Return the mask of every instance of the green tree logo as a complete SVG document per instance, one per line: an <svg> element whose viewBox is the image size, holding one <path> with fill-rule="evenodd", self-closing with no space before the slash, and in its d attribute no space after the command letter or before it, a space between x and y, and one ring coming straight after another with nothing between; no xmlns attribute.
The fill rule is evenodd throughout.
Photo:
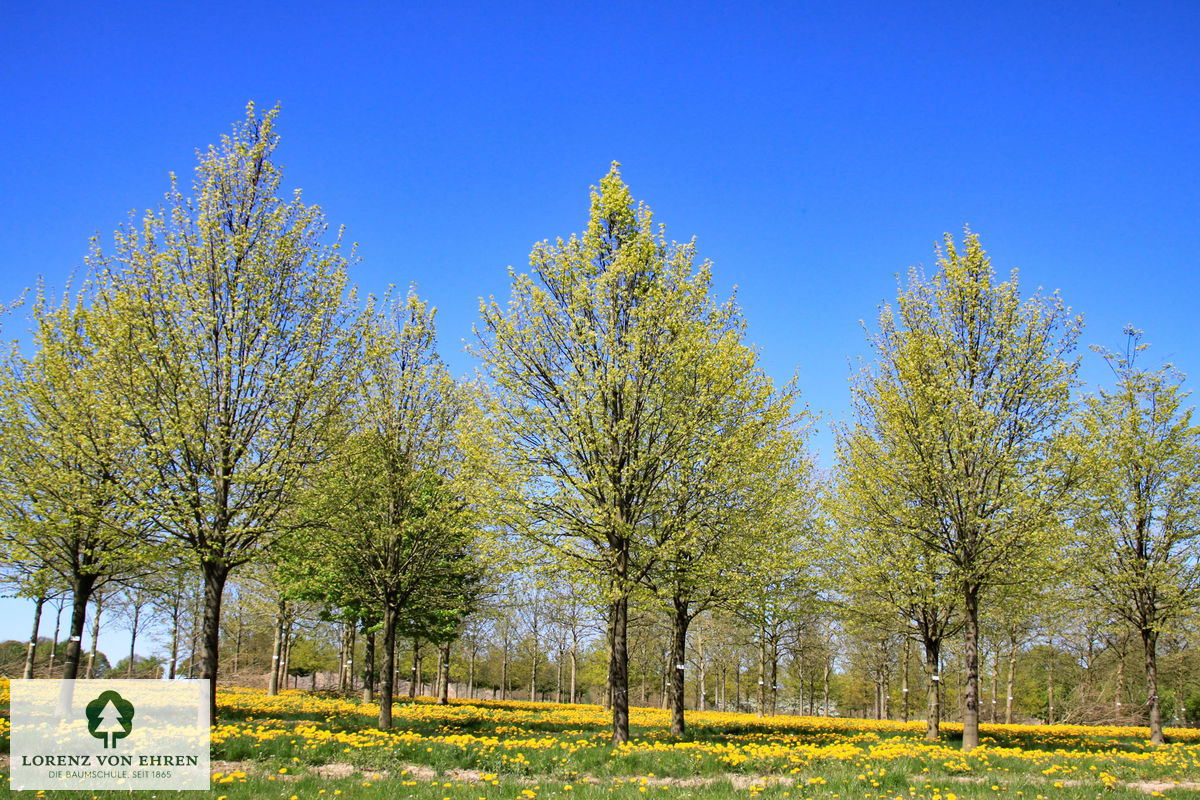
<svg viewBox="0 0 1200 800"><path fill-rule="evenodd" d="M116 740L126 737L131 731L135 710L133 704L126 700L116 691L108 690L103 692L86 706L85 713L88 720L88 730L91 735L104 741L104 748L114 747Z"/></svg>

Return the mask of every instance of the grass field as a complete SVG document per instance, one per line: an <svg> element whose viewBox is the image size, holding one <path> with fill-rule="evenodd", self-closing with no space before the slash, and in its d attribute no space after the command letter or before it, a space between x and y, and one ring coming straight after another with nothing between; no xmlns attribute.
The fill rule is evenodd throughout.
<svg viewBox="0 0 1200 800"><path fill-rule="evenodd" d="M226 690L217 694L222 717L212 735L213 779L211 797L217 800L260 798L288 800L408 800L631 800L658 797L959 800L1005 797L1026 799L1200 797L1200 729L1168 730L1168 745L1156 748L1145 745L1146 729L1112 727L983 725L981 747L967 755L957 748L958 726L946 724L942 743L923 742L924 724L784 716L762 719L752 715L711 712L688 714L689 734L681 741L667 735L668 715L657 709L632 709L632 742L615 750L609 743L608 716L598 706L456 701L445 707L426 701L397 704L395 727L386 733L373 729L378 706L291 690L275 698L253 690ZM8 720L0 716L0 750L8 753ZM1 683L0 705L7 714L7 683ZM7 760L0 769L7 792ZM47 797L79 795L48 792Z"/></svg>

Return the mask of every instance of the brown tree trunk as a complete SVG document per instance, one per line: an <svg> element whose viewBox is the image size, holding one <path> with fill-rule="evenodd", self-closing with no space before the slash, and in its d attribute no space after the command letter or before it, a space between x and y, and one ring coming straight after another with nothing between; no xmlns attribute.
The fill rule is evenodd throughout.
<svg viewBox="0 0 1200 800"><path fill-rule="evenodd" d="M502 701L507 699L508 681L508 637L506 632L503 641L503 646L501 672L501 693L500 698Z"/></svg>
<svg viewBox="0 0 1200 800"><path fill-rule="evenodd" d="M283 651L283 637L284 619L286 611L286 600L279 599L275 621L272 653L271 672L268 685L268 696L274 696L278 694L280 687L280 672L282 667Z"/></svg>
<svg viewBox="0 0 1200 800"><path fill-rule="evenodd" d="M372 630L366 634L364 649L364 662L362 675L363 681L363 702L368 703L373 702L376 682L375 673L375 663L376 655L375 651L376 639L376 633Z"/></svg>
<svg viewBox="0 0 1200 800"><path fill-rule="evenodd" d="M1124 668L1125 654L1123 648L1119 656L1116 680L1115 695L1115 711L1118 718L1122 717L1124 713L1122 700L1125 684Z"/></svg>
<svg viewBox="0 0 1200 800"><path fill-rule="evenodd" d="M1010 637L1009 646L1005 718L1005 724L1012 724L1013 714L1015 669L1016 657L1016 641L1015 637Z"/></svg>
<svg viewBox="0 0 1200 800"><path fill-rule="evenodd" d="M607 653L606 680L605 689L602 704L604 710L612 711L613 681L613 673L612 668L615 644L615 629L618 612L616 603L609 604L609 617L606 630L607 642Z"/></svg>
<svg viewBox="0 0 1200 800"><path fill-rule="evenodd" d="M573 644L570 654L571 663L570 666L570 702L573 704L577 702L577 685L576 681L577 675L577 649Z"/></svg>
<svg viewBox="0 0 1200 800"><path fill-rule="evenodd" d="M31 636L28 645L26 657L23 672L23 678L27 680L33 678L37 647L38 635L43 607L46 601L45 595L40 595L36 598L35 605L35 611Z"/></svg>
<svg viewBox="0 0 1200 800"><path fill-rule="evenodd" d="M235 629L235 636L233 660L233 674L236 675L240 670L240 656L244 625L243 614L244 598L239 594L237 598L238 606L237 623Z"/></svg>
<svg viewBox="0 0 1200 800"><path fill-rule="evenodd" d="M822 716L829 716L830 677L830 664L826 659L823 669L823 691Z"/></svg>
<svg viewBox="0 0 1200 800"><path fill-rule="evenodd" d="M1165 740L1162 727L1160 703L1157 691L1157 674L1156 651L1158 632L1152 628L1144 627L1141 632L1144 648L1145 667L1147 691L1147 704L1149 715L1150 739L1152 744L1163 744Z"/></svg>
<svg viewBox="0 0 1200 800"><path fill-rule="evenodd" d="M1048 689L1047 725L1054 725L1054 663L1053 642L1052 638L1049 643L1049 656L1047 675Z"/></svg>
<svg viewBox="0 0 1200 800"><path fill-rule="evenodd" d="M906 633L903 639L902 662L902 688L901 692L902 696L901 721L906 724L909 720L909 695L910 691L909 684L909 663L911 655L911 639Z"/></svg>
<svg viewBox="0 0 1200 800"><path fill-rule="evenodd" d="M978 699L979 695L978 656L979 631L978 626L978 599L979 587L973 584L967 584L964 589L964 623L965 689L963 717L963 751L970 751L979 745L979 718Z"/></svg>
<svg viewBox="0 0 1200 800"><path fill-rule="evenodd" d="M178 596L179 595L175 595L172 602L172 627L170 653L169 679L174 680L177 672L179 656L180 634L180 623L182 615L182 604Z"/></svg>
<svg viewBox="0 0 1200 800"><path fill-rule="evenodd" d="M530 702L536 702L536 690L538 659L538 652L539 646L536 638L534 638L532 645L531 668L529 698Z"/></svg>
<svg viewBox="0 0 1200 800"><path fill-rule="evenodd" d="M95 576L76 576L72 588L72 613L62 675L63 680L73 680L78 678L82 644L82 636L85 623L87 606L90 601L96 580Z"/></svg>
<svg viewBox="0 0 1200 800"><path fill-rule="evenodd" d="M103 607L103 597L98 592L95 596L95 614L93 620L93 625L91 643L85 676L88 680L95 678L95 662L97 657L98 645L98 638L101 622L101 618Z"/></svg>
<svg viewBox="0 0 1200 800"><path fill-rule="evenodd" d="M615 616L613 630L613 646L610 661L610 672L612 680L612 696L613 730L612 742L615 746L627 743L629 738L629 720L627 628L628 620L628 597L624 593L615 604ZM627 555L622 553L618 576L623 593Z"/></svg>
<svg viewBox="0 0 1200 800"><path fill-rule="evenodd" d="M560 645L557 652L556 665L555 702L559 704L563 703L563 664L564 650ZM645 682L643 673L643 696L644 694L644 686Z"/></svg>
<svg viewBox="0 0 1200 800"><path fill-rule="evenodd" d="M778 639L773 639L771 644L770 655L770 675L769 716L776 716L777 707L778 687Z"/></svg>
<svg viewBox="0 0 1200 800"><path fill-rule="evenodd" d="M997 722L998 706L998 679L1001 658L999 646L997 642L994 658L991 686L991 704L990 723L994 724Z"/></svg>
<svg viewBox="0 0 1200 800"><path fill-rule="evenodd" d="M766 654L765 627L760 625L759 636L759 660L757 704L756 716L763 717L765 713L765 704Z"/></svg>
<svg viewBox="0 0 1200 800"><path fill-rule="evenodd" d="M411 699L415 699L419 693L418 685L422 682L422 669L420 653L420 641L414 638L413 645L410 686L408 694Z"/></svg>
<svg viewBox="0 0 1200 800"><path fill-rule="evenodd" d="M61 615L63 604L60 599L56 605L56 619L54 632L45 674L45 678L53 678L53 671L54 665L61 627Z"/></svg>
<svg viewBox="0 0 1200 800"><path fill-rule="evenodd" d="M928 638L924 638L925 663L924 668L927 684L926 741L936 741L939 735L940 719L940 678L939 671L940 649L941 640Z"/></svg>
<svg viewBox="0 0 1200 800"><path fill-rule="evenodd" d="M382 668L379 683L380 707L378 725L379 730L385 730L391 727L392 721L392 711L396 666L396 610L389 604L385 606L383 622L384 627Z"/></svg>
<svg viewBox="0 0 1200 800"><path fill-rule="evenodd" d="M471 638L473 643L470 651L469 658L468 680L467 687L467 699L474 699L475 666L476 656L475 644L474 643L475 639Z"/></svg>
<svg viewBox="0 0 1200 800"><path fill-rule="evenodd" d="M349 622L349 644L345 668L346 674L346 685L343 691L352 692L355 690L354 656L356 650L358 629L356 621Z"/></svg>
<svg viewBox="0 0 1200 800"><path fill-rule="evenodd" d="M676 597L671 618L671 656L666 668L670 671L670 688L669 693L671 709L671 736L682 736L686 727L683 716L684 688L684 656L688 642L688 626L691 621L688 611L688 601L682 600Z"/></svg>
<svg viewBox="0 0 1200 800"><path fill-rule="evenodd" d="M209 681L210 685L209 697L210 719L214 725L217 720L216 694L217 690L221 606L224 588L229 569L223 562L215 560L206 560L201 563L204 581L203 615L201 633L201 644L200 679Z"/></svg>
<svg viewBox="0 0 1200 800"><path fill-rule="evenodd" d="M140 614L140 600L134 598L134 611L133 618L131 622L131 635L129 661L127 668L127 677L132 677L134 672L135 650Z"/></svg>
<svg viewBox="0 0 1200 800"><path fill-rule="evenodd" d="M439 685L440 691L437 702L440 705L448 705L449 693L450 665L450 644L448 641L442 644L440 654L440 668Z"/></svg>

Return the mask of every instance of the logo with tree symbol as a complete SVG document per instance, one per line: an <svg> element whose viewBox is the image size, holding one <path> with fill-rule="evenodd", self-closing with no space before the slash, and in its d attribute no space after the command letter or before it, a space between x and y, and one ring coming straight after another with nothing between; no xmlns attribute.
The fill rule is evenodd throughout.
<svg viewBox="0 0 1200 800"><path fill-rule="evenodd" d="M107 690L86 705L85 712L88 722L88 730L92 736L103 740L105 749L114 747L117 740L125 737L132 731L132 723L135 711L133 704L126 700L117 691Z"/></svg>

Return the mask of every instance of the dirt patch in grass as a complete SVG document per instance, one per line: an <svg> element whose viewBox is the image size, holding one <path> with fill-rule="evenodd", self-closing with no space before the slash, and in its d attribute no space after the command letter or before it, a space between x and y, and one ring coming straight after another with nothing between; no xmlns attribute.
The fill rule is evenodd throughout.
<svg viewBox="0 0 1200 800"><path fill-rule="evenodd" d="M1142 782L1133 782L1125 784L1127 787L1139 790L1148 793L1157 792L1164 792L1175 789L1184 789L1191 790L1200 789L1200 782L1185 782L1146 781Z"/></svg>

